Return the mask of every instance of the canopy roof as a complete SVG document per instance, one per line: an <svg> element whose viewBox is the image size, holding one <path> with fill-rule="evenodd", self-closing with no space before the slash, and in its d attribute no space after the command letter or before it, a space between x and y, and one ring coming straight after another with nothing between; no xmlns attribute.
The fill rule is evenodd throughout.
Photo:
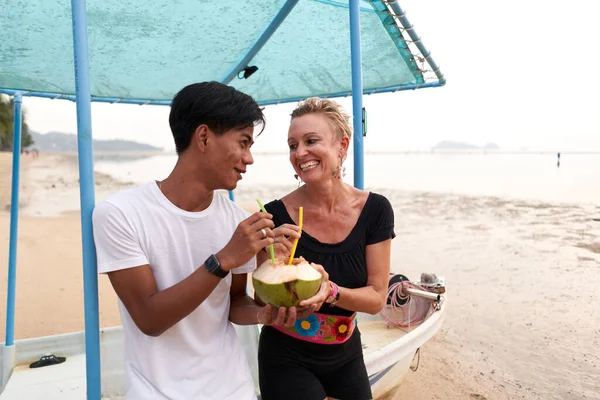
<svg viewBox="0 0 600 400"><path fill-rule="evenodd" d="M352 93L348 0L302 0L298 1L264 0L243 1L237 0L87 0L87 8L91 93L95 101L168 104L178 90L190 83L211 80L227 83L251 95L261 104L288 102L311 96L338 96ZM74 99L75 92L71 4L69 0L13 0L4 3L0 12L0 84L1 92L12 94L16 91L33 92L27 94L48 97L60 96ZM377 0L362 0L361 5L362 74L364 92L391 91L444 84L443 76L437 70L430 85L424 75L425 58L419 52L420 41L412 42L401 18L396 17L400 6ZM239 79L245 66L255 66L259 69L247 79Z"/></svg>

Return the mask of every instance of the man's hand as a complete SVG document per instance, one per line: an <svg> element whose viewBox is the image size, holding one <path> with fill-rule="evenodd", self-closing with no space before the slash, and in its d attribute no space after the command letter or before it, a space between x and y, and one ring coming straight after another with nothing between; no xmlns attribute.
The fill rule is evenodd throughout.
<svg viewBox="0 0 600 400"><path fill-rule="evenodd" d="M229 270L240 266L246 263L253 257L263 248L274 242L274 232L270 229L274 227L271 213L256 212L239 224L230 240L224 248L216 254L216 256L224 270Z"/></svg>
<svg viewBox="0 0 600 400"><path fill-rule="evenodd" d="M300 308L292 307L288 308L282 307L277 308L276 306L266 305L258 312L258 323L264 325L274 325L290 327L294 326L296 320L304 318L313 313L309 308Z"/></svg>

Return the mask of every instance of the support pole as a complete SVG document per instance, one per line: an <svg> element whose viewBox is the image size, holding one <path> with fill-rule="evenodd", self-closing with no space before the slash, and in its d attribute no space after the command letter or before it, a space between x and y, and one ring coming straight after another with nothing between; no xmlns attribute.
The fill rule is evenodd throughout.
<svg viewBox="0 0 600 400"><path fill-rule="evenodd" d="M350 0L349 6L351 52L352 86L354 141L354 186L359 189L364 189L364 156L363 119L363 111L362 96L363 92L362 71L361 37L360 34L360 7L359 0Z"/></svg>
<svg viewBox="0 0 600 400"><path fill-rule="evenodd" d="M98 305L98 283L95 246L93 241L92 222L92 214L95 203L91 111L91 99L88 50L86 4L86 0L71 0L72 14L75 74L77 115L78 137L78 151L80 186L83 270L85 325L86 366L87 400L100 400L101 392L100 347Z"/></svg>
<svg viewBox="0 0 600 400"><path fill-rule="evenodd" d="M286 0L282 7L269 24L257 39L250 49L246 53L220 80L220 82L227 85L239 74L262 48L283 22L298 2L300 0Z"/></svg>
<svg viewBox="0 0 600 400"><path fill-rule="evenodd" d="M413 26L409 21L406 14L397 1L388 3L401 24L408 34L411 39L436 75L441 86L445 85L446 80L443 74L432 57L430 52L426 49L421 39L416 32Z"/></svg>
<svg viewBox="0 0 600 400"><path fill-rule="evenodd" d="M22 139L22 98L20 94L16 94L14 98L13 147L12 182L11 194L10 217L10 234L9 253L8 276L7 301L6 324L6 338L5 342L7 346L12 346L14 342L15 301L16 287L16 269L18 233L18 217L19 201L20 179L20 159Z"/></svg>
<svg viewBox="0 0 600 400"><path fill-rule="evenodd" d="M15 319L16 280L17 258L18 228L19 193L20 189L20 160L22 140L22 96L18 92L14 97L13 130L13 153L12 176L11 198L10 213L10 229L9 250L7 290L5 344L3 349L2 364L2 391L8 381L14 366L15 352L14 341Z"/></svg>

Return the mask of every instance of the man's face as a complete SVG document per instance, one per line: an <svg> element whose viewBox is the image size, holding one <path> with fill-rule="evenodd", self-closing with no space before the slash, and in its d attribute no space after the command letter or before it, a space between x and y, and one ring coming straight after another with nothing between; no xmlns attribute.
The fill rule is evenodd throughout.
<svg viewBox="0 0 600 400"><path fill-rule="evenodd" d="M253 164L253 159L250 149L254 142L253 139L254 127L235 128L230 130L219 136L210 131L208 132L207 153L208 169L211 175L210 179L213 183L215 188L231 190L235 189L238 181L242 179L242 175L246 172L247 166Z"/></svg>

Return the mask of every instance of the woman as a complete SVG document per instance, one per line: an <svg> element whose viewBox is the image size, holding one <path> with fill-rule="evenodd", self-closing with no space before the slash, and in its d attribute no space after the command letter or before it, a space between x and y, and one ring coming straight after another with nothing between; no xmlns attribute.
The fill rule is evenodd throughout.
<svg viewBox="0 0 600 400"><path fill-rule="evenodd" d="M329 293L325 304L319 302L320 295L301 303L300 307L318 312L297 320L293 327L265 326L261 332L259 348L259 368L261 395L264 400L283 399L321 400L326 399L371 399L371 390L363 358L360 334L355 317L356 312L375 314L381 311L386 301L390 262L391 240L394 236L394 216L390 203L384 196L360 190L346 184L342 180L351 133L348 117L337 103L326 99L311 98L302 103L293 111L288 135L289 159L298 177L305 184L281 199L270 202L266 206L280 232L298 227L298 208L303 206L303 228L295 255L324 268L323 279ZM277 251L280 256L289 255L292 237L278 238ZM269 258L267 252L260 252L259 263Z"/></svg>

